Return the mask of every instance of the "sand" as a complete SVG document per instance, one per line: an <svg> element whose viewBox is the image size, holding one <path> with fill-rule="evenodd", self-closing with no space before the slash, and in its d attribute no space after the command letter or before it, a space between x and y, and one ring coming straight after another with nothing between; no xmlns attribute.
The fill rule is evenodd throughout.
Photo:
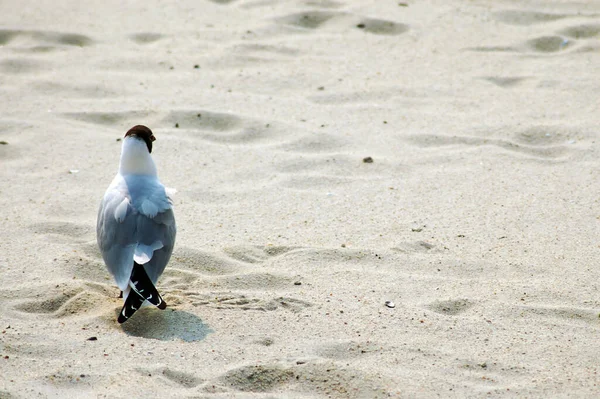
<svg viewBox="0 0 600 399"><path fill-rule="evenodd" d="M161 2L148 0L125 2L25 1L0 3L0 142L0 398L121 398L140 397L246 398L595 397L599 391L600 270L598 266L600 141L600 1L381 1L338 0L310 1L241 0ZM157 285L169 305L166 311L146 307L121 327L115 320L122 303L95 244L95 222L100 199L117 170L122 134L136 123L150 126L157 136L153 152L162 182L179 190L174 201L179 234L172 260Z"/></svg>

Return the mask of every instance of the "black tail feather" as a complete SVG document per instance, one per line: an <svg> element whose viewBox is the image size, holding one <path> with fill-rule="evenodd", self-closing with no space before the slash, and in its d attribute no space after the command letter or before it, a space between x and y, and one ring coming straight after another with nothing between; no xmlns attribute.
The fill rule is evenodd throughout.
<svg viewBox="0 0 600 399"><path fill-rule="evenodd" d="M149 302L154 305L162 309L166 308L166 304L160 295L152 282L146 273L143 266L135 263L133 268L130 280L133 286L132 288Z"/></svg>
<svg viewBox="0 0 600 399"><path fill-rule="evenodd" d="M131 290L119 315L117 320L119 324L121 324L128 320L141 306L145 300L141 295L133 290Z"/></svg>
<svg viewBox="0 0 600 399"><path fill-rule="evenodd" d="M152 282L146 273L143 266L135 262L130 279L130 284L131 290L127 298L118 318L118 322L122 323L128 320L143 303L146 300L160 309L165 309L167 305L160 295Z"/></svg>

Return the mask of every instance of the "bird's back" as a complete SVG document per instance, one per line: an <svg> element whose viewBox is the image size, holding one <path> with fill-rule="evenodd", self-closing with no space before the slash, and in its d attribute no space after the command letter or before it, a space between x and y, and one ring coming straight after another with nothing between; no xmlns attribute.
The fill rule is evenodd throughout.
<svg viewBox="0 0 600 399"><path fill-rule="evenodd" d="M123 290L127 287L134 260L142 265L154 284L164 270L171 256L176 236L176 225L171 203L163 185L153 176L130 175L126 176L117 175L107 190L100 207L97 225L97 238L101 253L108 269L115 278L118 286Z"/></svg>

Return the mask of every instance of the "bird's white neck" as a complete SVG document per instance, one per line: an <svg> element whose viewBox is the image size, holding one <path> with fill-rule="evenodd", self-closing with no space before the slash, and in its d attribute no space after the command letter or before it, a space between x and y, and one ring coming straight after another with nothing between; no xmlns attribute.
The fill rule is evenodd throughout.
<svg viewBox="0 0 600 399"><path fill-rule="evenodd" d="M157 174L157 170L154 162L149 152L145 142L135 137L126 137L123 141L119 170L121 175L128 175L130 174L156 176Z"/></svg>

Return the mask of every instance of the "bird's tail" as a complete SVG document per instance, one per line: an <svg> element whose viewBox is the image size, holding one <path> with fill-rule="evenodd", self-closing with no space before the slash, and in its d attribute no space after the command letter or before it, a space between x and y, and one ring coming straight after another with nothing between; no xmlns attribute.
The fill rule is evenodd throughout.
<svg viewBox="0 0 600 399"><path fill-rule="evenodd" d="M131 290L119 315L118 322L122 323L128 320L142 305L145 300L161 309L165 309L167 305L160 295L152 282L146 273L143 266L135 262L134 264L129 283Z"/></svg>

